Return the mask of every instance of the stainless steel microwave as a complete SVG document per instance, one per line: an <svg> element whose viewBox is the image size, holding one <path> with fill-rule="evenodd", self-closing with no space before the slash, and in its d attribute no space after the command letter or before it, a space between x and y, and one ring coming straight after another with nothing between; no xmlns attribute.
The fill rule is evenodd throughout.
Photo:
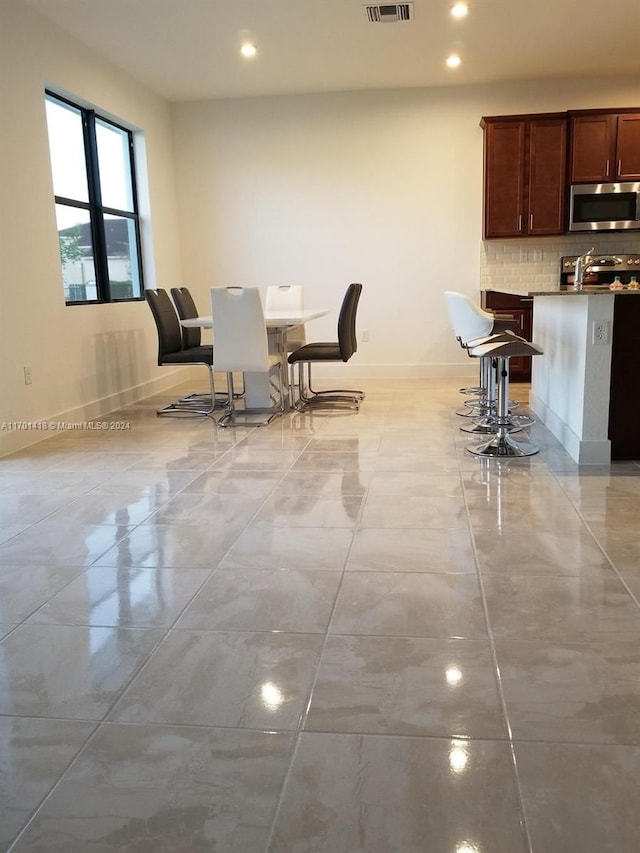
<svg viewBox="0 0 640 853"><path fill-rule="evenodd" d="M640 182L622 182L618 183L588 184L572 185L570 189L569 222L569 231L587 231L640 229Z"/></svg>

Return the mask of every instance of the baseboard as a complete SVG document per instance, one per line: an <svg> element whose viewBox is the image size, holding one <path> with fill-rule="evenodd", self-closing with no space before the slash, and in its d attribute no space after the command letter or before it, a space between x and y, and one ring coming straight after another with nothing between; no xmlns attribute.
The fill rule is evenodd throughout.
<svg viewBox="0 0 640 853"><path fill-rule="evenodd" d="M157 378L120 391L67 411L51 414L33 421L21 422L19 426L11 421L0 422L0 457L4 456L35 444L55 434L59 424L80 424L100 418L122 407L165 391L189 379L189 369L181 368L173 371L163 370L162 375Z"/></svg>
<svg viewBox="0 0 640 853"><path fill-rule="evenodd" d="M313 364L312 369L314 379L321 381L326 378L334 379L339 378L351 380L368 379L407 379L424 378L433 379L477 377L477 365L463 363L459 364L375 364L369 365L338 362L334 364L324 363Z"/></svg>
<svg viewBox="0 0 640 853"><path fill-rule="evenodd" d="M611 460L611 443L609 439L599 440L588 440L582 439L554 412L550 409L531 391L529 397L529 403L532 410L564 447L574 461L581 465L592 465L609 464Z"/></svg>

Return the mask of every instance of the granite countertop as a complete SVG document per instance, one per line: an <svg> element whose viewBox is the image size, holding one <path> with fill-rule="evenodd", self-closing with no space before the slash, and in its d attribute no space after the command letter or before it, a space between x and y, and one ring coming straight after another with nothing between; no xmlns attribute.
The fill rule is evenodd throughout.
<svg viewBox="0 0 640 853"><path fill-rule="evenodd" d="M490 288L492 291L512 295L529 297L544 296L552 296L573 297L585 295L604 295L608 296L615 295L636 295L640 296L640 290L631 290L627 289L615 290L611 290L606 287L594 287L586 286L581 290L575 290L571 289L563 290L558 289L550 290L537 290L525 291L501 287Z"/></svg>

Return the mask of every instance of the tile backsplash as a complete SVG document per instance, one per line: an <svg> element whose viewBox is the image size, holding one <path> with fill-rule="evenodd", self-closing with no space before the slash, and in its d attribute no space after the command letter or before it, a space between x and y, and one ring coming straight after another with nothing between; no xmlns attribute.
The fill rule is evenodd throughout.
<svg viewBox="0 0 640 853"><path fill-rule="evenodd" d="M560 266L560 257L581 254L594 246L597 253L632 253L640 251L640 236L637 232L608 234L604 232L564 235L556 237L498 240L486 240L481 243L480 262L480 290L507 288L511 290L552 290L559 288Z"/></svg>

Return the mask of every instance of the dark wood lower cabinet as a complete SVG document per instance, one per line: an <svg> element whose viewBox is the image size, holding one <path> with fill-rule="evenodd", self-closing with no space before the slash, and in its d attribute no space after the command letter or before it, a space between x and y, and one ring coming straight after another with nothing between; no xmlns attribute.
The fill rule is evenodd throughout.
<svg viewBox="0 0 640 853"><path fill-rule="evenodd" d="M500 313L511 314L518 322L518 327L513 331L530 342L532 331L533 298L526 295L510 294L492 290L484 290L481 295L481 304L484 309ZM510 381L517 382L531 382L531 357L514 357L509 360L510 366Z"/></svg>

